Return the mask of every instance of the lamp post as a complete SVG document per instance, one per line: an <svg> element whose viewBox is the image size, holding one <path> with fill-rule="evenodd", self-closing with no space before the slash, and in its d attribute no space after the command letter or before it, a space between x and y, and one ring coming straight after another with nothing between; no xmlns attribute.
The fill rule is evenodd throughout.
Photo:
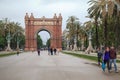
<svg viewBox="0 0 120 80"><path fill-rule="evenodd" d="M69 42L70 42L68 38L67 39L66 41L67 45L67 50L69 50Z"/></svg>
<svg viewBox="0 0 120 80"><path fill-rule="evenodd" d="M66 40L66 46L68 51L70 49L69 45L70 41L68 37L66 38L65 36ZM66 37L69 33L69 30L67 29L66 28L65 35Z"/></svg>
<svg viewBox="0 0 120 80"><path fill-rule="evenodd" d="M75 33L74 42L74 49L72 50L77 50L77 37Z"/></svg>
<svg viewBox="0 0 120 80"><path fill-rule="evenodd" d="M92 37L91 30L89 30L88 35L89 44L87 50L86 50L88 53L92 51L93 51L92 43L91 39L92 41Z"/></svg>
<svg viewBox="0 0 120 80"><path fill-rule="evenodd" d="M21 40L20 35L21 31L19 30L17 31L13 34L12 39L17 33L17 48L15 49L19 50L19 46L20 42L22 39Z"/></svg>
<svg viewBox="0 0 120 80"><path fill-rule="evenodd" d="M10 28L8 28L8 33L6 37L7 42L7 46L6 51L12 51L11 46L10 48L11 38L12 40L10 33ZM6 19L5 28L6 29L7 24L8 26L8 21Z"/></svg>
<svg viewBox="0 0 120 80"><path fill-rule="evenodd" d="M91 39L92 41L92 33L91 28L88 32L83 29L85 28L82 28L85 33L87 34L89 43L87 48L86 51L87 53L91 53L89 52L93 51L92 43ZM91 25L92 27L92 24Z"/></svg>
<svg viewBox="0 0 120 80"><path fill-rule="evenodd" d="M7 40L7 47L6 51L11 51L12 50L10 46L11 41L11 37L10 32L9 32L6 38Z"/></svg>
<svg viewBox="0 0 120 80"><path fill-rule="evenodd" d="M19 37L20 35L18 32L17 43L17 50L19 50L19 45L20 41L21 41Z"/></svg>
<svg viewBox="0 0 120 80"><path fill-rule="evenodd" d="M77 34L75 32L74 39L74 48L73 49L74 51L77 50ZM77 30L77 26L79 25L79 21L77 19L74 23L76 28L75 30Z"/></svg>

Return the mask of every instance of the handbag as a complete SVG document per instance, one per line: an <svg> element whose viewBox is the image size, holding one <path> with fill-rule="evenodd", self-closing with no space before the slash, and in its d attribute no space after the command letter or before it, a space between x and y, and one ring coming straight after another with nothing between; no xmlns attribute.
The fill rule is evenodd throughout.
<svg viewBox="0 0 120 80"><path fill-rule="evenodd" d="M103 70L104 72L106 67L106 66L104 62L103 61L101 66Z"/></svg>

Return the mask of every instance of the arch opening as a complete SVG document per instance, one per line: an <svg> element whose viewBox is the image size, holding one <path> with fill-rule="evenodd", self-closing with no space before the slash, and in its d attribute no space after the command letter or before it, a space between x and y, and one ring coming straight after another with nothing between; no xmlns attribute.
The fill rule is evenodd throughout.
<svg viewBox="0 0 120 80"><path fill-rule="evenodd" d="M51 35L49 31L44 29L40 30L37 32L37 39L36 37L37 41L37 49L45 50L49 48L50 47L50 43Z"/></svg>

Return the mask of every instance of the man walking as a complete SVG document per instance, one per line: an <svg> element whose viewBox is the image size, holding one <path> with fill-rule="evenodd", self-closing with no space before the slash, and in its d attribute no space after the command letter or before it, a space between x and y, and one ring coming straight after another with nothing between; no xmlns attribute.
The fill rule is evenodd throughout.
<svg viewBox="0 0 120 80"><path fill-rule="evenodd" d="M53 49L51 47L50 52L51 50L51 55L53 55Z"/></svg>
<svg viewBox="0 0 120 80"><path fill-rule="evenodd" d="M54 55L56 55L56 51L57 51L55 47L54 49Z"/></svg>
<svg viewBox="0 0 120 80"><path fill-rule="evenodd" d="M17 49L17 56L19 56L19 49Z"/></svg>
<svg viewBox="0 0 120 80"><path fill-rule="evenodd" d="M100 49L99 47L97 51L98 62L98 66L100 66L101 60L101 58L103 54L101 50Z"/></svg>
<svg viewBox="0 0 120 80"><path fill-rule="evenodd" d="M111 47L110 54L110 71L112 68L112 62L114 65L115 71L117 74L118 71L117 70L116 59L117 55L115 50L114 47Z"/></svg>
<svg viewBox="0 0 120 80"><path fill-rule="evenodd" d="M40 56L40 49L38 49L38 56Z"/></svg>

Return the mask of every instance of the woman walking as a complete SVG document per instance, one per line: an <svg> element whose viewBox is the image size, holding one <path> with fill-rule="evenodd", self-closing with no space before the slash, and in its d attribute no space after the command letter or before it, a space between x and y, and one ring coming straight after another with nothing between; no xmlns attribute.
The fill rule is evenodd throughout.
<svg viewBox="0 0 120 80"><path fill-rule="evenodd" d="M106 66L107 63L107 67L109 73L110 71L109 63L110 57L110 51L109 47L106 47L106 49L103 55L103 61ZM105 71L105 70L106 69L102 70Z"/></svg>

